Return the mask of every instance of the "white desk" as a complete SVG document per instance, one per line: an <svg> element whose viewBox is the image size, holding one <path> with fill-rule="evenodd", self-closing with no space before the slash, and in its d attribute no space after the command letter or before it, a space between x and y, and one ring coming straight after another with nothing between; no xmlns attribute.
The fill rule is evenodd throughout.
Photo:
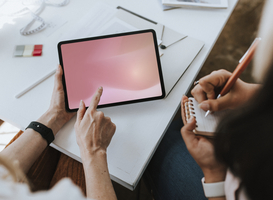
<svg viewBox="0 0 273 200"><path fill-rule="evenodd" d="M134 189L169 125L180 105L180 101L182 94L186 94L196 76L201 68L234 8L238 0L229 0L229 5L228 9L177 9L169 11L162 11L160 6L158 0L105 0L103 1L115 7L120 6L153 20L161 23L177 31L205 42L205 45L202 50L186 72L166 99L155 101L111 108L101 109L106 115L111 117L113 121L117 126L117 130L108 149L108 161L111 177L129 189ZM52 70L58 65L57 43L62 33L71 28L71 25L81 18L92 6L95 1L87 0L76 1L72 0L67 6L60 8L48 7L43 11L41 15L46 20L58 13L69 22L48 37L42 33L28 36L21 36L19 33L20 28L28 22L28 18L22 18L14 20L11 24L6 24L0 30L0 83L1 87L0 108L0 118L14 125L23 130L28 125L30 121L37 119L41 114L45 112L49 105L53 86L53 76L48 79L18 99L15 98L15 95ZM15 58L12 56L15 46L21 44L44 44L43 57ZM62 129L61 134L67 133L70 140L74 142L75 136L73 130L74 118ZM78 148L77 148L74 158L80 161ZM72 145L63 141L59 141L69 149Z"/></svg>

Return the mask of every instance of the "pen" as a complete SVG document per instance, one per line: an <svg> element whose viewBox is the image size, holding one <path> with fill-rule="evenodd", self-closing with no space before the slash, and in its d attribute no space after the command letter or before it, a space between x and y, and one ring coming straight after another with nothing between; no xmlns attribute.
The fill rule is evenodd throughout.
<svg viewBox="0 0 273 200"><path fill-rule="evenodd" d="M228 93L231 88L234 84L241 74L246 68L252 59L257 46L261 38L256 38L251 45L247 51L240 60L239 63L234 71L223 88L220 93L217 97L217 99L224 95ZM205 115L205 117L209 115L210 111L211 110L208 110Z"/></svg>
<svg viewBox="0 0 273 200"><path fill-rule="evenodd" d="M35 87L39 84L41 83L48 78L53 75L56 71L56 69L55 69L40 79L35 82L25 89L19 93L14 97L19 98L29 91Z"/></svg>

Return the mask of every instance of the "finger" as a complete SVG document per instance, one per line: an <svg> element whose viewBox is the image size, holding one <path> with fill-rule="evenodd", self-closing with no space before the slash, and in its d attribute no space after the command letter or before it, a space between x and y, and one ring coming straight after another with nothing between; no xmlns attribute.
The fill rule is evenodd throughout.
<svg viewBox="0 0 273 200"><path fill-rule="evenodd" d="M185 143L187 146L188 147L189 147L198 141L193 131L194 130L196 126L196 122L194 117L191 117L187 124L185 124L181 130L181 133Z"/></svg>
<svg viewBox="0 0 273 200"><path fill-rule="evenodd" d="M62 75L63 73L61 65L58 65L57 69L56 70L54 82L54 85L55 89L59 90L63 89L62 80Z"/></svg>
<svg viewBox="0 0 273 200"><path fill-rule="evenodd" d="M109 125L111 131L110 132L112 136L111 137L114 135L116 129L116 125L111 121L111 118L106 116L104 119L105 119L105 120Z"/></svg>
<svg viewBox="0 0 273 200"><path fill-rule="evenodd" d="M215 89L220 87L224 86L226 82L231 75L231 73L225 70L219 70L213 72L209 75L204 77L199 80L199 84L202 88L204 92L205 92L208 99L214 99L216 98L215 93Z"/></svg>
<svg viewBox="0 0 273 200"><path fill-rule="evenodd" d="M184 108L184 104L188 99L188 97L184 95L183 94L181 101L181 114L183 122L185 125L187 123L186 118L186 114Z"/></svg>
<svg viewBox="0 0 273 200"><path fill-rule="evenodd" d="M206 94L200 85L199 84L197 85L192 89L191 93L192 95L198 103L200 103L205 100L207 100L207 98Z"/></svg>
<svg viewBox="0 0 273 200"><path fill-rule="evenodd" d="M89 109L92 110L96 110L97 107L99 103L101 95L102 95L103 89L102 87L99 87L93 96L91 101L90 104Z"/></svg>
<svg viewBox="0 0 273 200"><path fill-rule="evenodd" d="M86 107L84 102L81 100L80 103L79 109L77 113L77 117L76 122L77 123L79 124L82 120L86 111Z"/></svg>
<svg viewBox="0 0 273 200"><path fill-rule="evenodd" d="M223 110L228 109L230 108L231 102L230 94L229 93L224 96L220 98L213 100L208 100L204 101L200 104L198 106L205 111L209 110L212 111L219 111Z"/></svg>
<svg viewBox="0 0 273 200"><path fill-rule="evenodd" d="M107 121L110 121L111 123L111 118L107 116L106 116L103 118Z"/></svg>

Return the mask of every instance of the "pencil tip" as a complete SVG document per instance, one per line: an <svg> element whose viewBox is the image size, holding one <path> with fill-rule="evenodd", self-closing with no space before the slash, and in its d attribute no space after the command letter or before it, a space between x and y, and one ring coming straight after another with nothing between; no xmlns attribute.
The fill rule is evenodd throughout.
<svg viewBox="0 0 273 200"><path fill-rule="evenodd" d="M208 110L205 115L206 118L210 113L210 110Z"/></svg>

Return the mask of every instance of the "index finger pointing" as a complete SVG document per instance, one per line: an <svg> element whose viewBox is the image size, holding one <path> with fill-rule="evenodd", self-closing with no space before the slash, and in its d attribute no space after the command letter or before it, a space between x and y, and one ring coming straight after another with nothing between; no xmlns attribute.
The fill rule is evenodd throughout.
<svg viewBox="0 0 273 200"><path fill-rule="evenodd" d="M102 87L99 87L93 96L91 101L89 107L91 110L96 110L97 107L99 103L101 95L102 95L103 89Z"/></svg>

